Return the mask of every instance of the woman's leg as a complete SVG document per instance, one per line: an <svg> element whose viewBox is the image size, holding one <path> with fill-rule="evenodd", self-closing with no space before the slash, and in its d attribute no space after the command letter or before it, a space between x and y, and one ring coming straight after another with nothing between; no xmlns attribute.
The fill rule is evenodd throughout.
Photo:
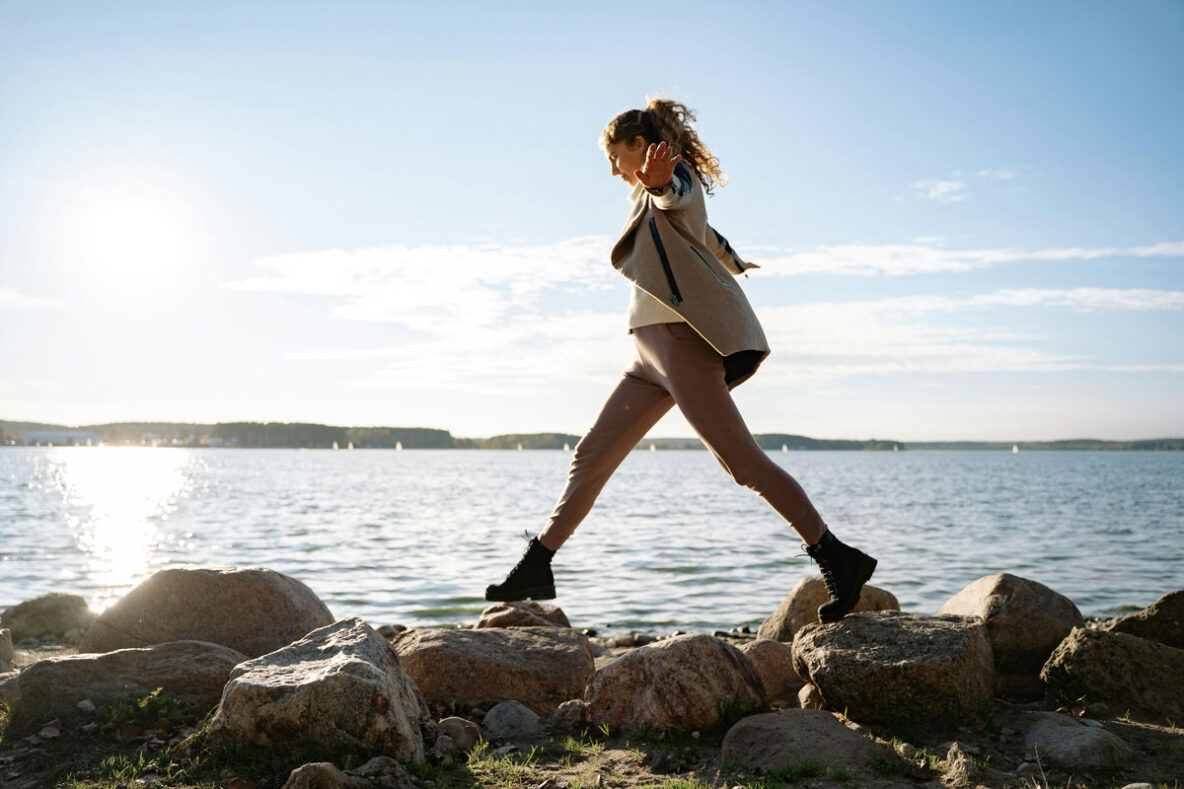
<svg viewBox="0 0 1184 789"><path fill-rule="evenodd" d="M673 398L663 387L642 376L642 366L636 363L624 375L606 402L592 427L575 448L566 486L559 498L547 524L539 537L540 542L551 551L557 550L568 538L587 515L604 485L619 465L650 429L674 404Z"/></svg>
<svg viewBox="0 0 1184 789"><path fill-rule="evenodd" d="M748 429L732 398L725 380L721 357L689 327L673 326L655 349L662 358L658 361L666 386L685 417L720 463L736 482L756 491L793 527L809 546L817 543L826 530L826 525L798 482L761 449Z"/></svg>

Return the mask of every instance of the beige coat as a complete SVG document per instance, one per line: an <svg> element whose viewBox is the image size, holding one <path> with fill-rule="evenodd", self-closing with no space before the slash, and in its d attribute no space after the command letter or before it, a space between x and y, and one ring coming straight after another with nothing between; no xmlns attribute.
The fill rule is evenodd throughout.
<svg viewBox="0 0 1184 789"><path fill-rule="evenodd" d="M634 284L682 316L724 358L730 384L735 385L751 376L770 351L762 327L734 276L748 268L723 237L707 224L704 191L696 175L683 163L678 164L671 184L659 194L648 190L638 183L631 196L632 212L611 253L611 264Z"/></svg>

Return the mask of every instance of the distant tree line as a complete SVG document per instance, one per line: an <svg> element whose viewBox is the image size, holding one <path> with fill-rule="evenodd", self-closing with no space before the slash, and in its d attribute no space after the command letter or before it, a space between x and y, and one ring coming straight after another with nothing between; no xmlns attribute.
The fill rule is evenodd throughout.
<svg viewBox="0 0 1184 789"><path fill-rule="evenodd" d="M553 449L574 448L580 439L579 435L559 433L502 434L486 438L459 438L442 429L406 427L344 427L310 423L275 423L241 422L211 424L148 422L124 422L74 427L37 423L0 420L0 443L23 442L26 434L61 432L61 439L50 437L43 442L57 445L85 443L178 445L183 446L219 446L249 448L332 448L358 448L453 449ZM879 439L861 440L816 439L798 435L773 433L754 436L759 446L767 450L919 450L1011 450L1014 442L903 442ZM1184 437L1130 441L1109 441L1090 439L1016 443L1020 451L1059 450L1107 450L1184 451ZM639 446L668 450L705 448L698 438L645 438Z"/></svg>

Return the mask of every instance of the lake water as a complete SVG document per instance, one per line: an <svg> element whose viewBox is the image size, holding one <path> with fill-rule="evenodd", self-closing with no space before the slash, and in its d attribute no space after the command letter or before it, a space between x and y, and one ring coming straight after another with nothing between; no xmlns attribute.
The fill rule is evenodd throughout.
<svg viewBox="0 0 1184 789"><path fill-rule="evenodd" d="M0 609L53 590L81 594L100 610L161 567L177 565L262 566L292 575L310 586L338 617L360 615L372 624L436 625L474 622L482 609L484 585L501 580L526 545L521 534L541 529L563 485L570 456L560 451L365 450L349 451L0 447ZM1085 615L1110 615L1128 606L1142 607L1184 584L1184 452L825 452L772 453L802 484L836 534L880 559L873 584L894 592L905 610L933 614L958 590L984 574L1006 571L1039 581L1072 598ZM734 484L706 451L633 452L605 489L596 508L554 560L560 604L575 626L601 630L713 630L760 623L803 576L815 572L794 534L757 495Z"/></svg>

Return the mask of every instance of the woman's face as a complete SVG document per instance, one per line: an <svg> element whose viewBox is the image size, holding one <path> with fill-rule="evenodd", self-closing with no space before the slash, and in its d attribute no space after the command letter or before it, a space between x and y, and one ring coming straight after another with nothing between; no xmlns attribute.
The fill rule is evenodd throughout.
<svg viewBox="0 0 1184 789"><path fill-rule="evenodd" d="M637 180L633 173L637 170L641 169L644 163L647 146L644 138L638 134L631 142L623 141L609 144L605 149L606 155L610 163L612 176L622 178L631 186L636 185Z"/></svg>

